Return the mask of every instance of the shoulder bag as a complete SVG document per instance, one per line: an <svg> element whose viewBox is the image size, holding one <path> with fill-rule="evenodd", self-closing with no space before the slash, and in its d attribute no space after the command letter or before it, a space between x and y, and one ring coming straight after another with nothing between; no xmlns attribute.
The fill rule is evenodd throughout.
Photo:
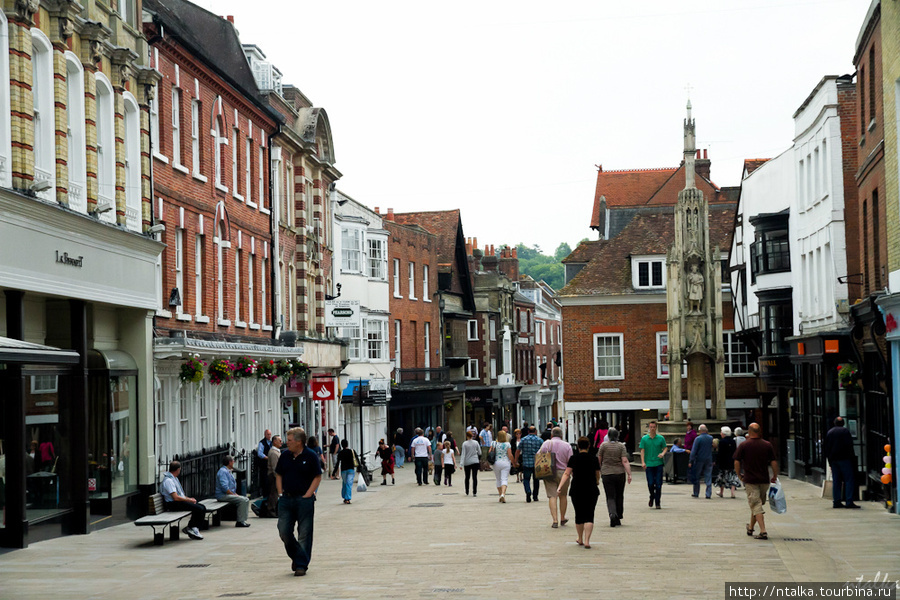
<svg viewBox="0 0 900 600"><path fill-rule="evenodd" d="M496 449L496 442L491 444L491 448L488 453L488 463L491 465L495 464L497 456Z"/></svg>
<svg viewBox="0 0 900 600"><path fill-rule="evenodd" d="M535 456L535 464L534 469L535 477L540 480L545 479L557 479L556 454L553 450L544 452L539 451ZM549 448L553 449L553 443L551 440Z"/></svg>

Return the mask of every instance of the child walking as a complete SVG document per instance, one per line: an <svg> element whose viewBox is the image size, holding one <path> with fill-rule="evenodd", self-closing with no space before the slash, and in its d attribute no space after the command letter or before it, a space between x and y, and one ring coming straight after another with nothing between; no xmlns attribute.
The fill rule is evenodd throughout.
<svg viewBox="0 0 900 600"><path fill-rule="evenodd" d="M456 468L456 457L451 445L450 441L443 442L442 458L444 477L444 484L452 487L452 476Z"/></svg>

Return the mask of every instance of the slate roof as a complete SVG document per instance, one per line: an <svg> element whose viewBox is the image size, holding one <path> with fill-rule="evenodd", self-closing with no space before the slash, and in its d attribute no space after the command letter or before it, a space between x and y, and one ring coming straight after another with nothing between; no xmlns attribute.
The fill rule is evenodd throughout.
<svg viewBox="0 0 900 600"><path fill-rule="evenodd" d="M631 255L665 255L674 241L675 216L670 207L660 207L660 211L645 211L637 214L627 226L614 238L600 242L582 242L564 262L588 262L578 274L557 294L561 297L601 294L606 295L617 295L638 293L661 294L665 290L637 291L632 287ZM721 251L727 252L730 247L733 230L733 222L736 204L731 203L709 206L710 246L718 246Z"/></svg>
<svg viewBox="0 0 900 600"><path fill-rule="evenodd" d="M143 8L153 14L154 21L164 27L164 35L176 37L180 42L193 51L208 65L227 81L275 119L282 120L281 116L262 99L250 66L246 57L236 29L232 23L186 0L143 0Z"/></svg>
<svg viewBox="0 0 900 600"><path fill-rule="evenodd" d="M439 264L451 264L455 262L457 238L458 231L460 226L460 209L423 212L394 213L394 222L404 225L418 225L437 237L437 255Z"/></svg>
<svg viewBox="0 0 900 600"><path fill-rule="evenodd" d="M661 205L673 206L677 201L677 195L685 186L684 164L674 168L609 171L598 170L591 222L591 227L595 228L600 227L600 198L605 197L608 208L635 207ZM719 187L697 172L696 187L702 191L710 204L721 202Z"/></svg>

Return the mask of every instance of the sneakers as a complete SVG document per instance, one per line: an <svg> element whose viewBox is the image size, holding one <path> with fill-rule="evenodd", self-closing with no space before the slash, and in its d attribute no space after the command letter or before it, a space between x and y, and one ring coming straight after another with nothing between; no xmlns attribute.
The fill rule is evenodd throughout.
<svg viewBox="0 0 900 600"><path fill-rule="evenodd" d="M186 527L182 529L182 532L192 539L199 540L205 539L201 535L196 527Z"/></svg>
<svg viewBox="0 0 900 600"><path fill-rule="evenodd" d="M235 526L239 528L247 528L251 526L248 522L244 521L245 522L238 521Z"/></svg>
<svg viewBox="0 0 900 600"><path fill-rule="evenodd" d="M307 568L303 567L297 567L294 571L294 576L305 576L307 573Z"/></svg>

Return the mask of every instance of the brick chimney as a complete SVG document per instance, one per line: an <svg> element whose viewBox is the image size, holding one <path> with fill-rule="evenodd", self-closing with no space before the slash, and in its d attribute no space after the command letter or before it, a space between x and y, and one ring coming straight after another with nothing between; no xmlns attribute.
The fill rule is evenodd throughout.
<svg viewBox="0 0 900 600"><path fill-rule="evenodd" d="M519 280L519 269L518 260L516 255L517 251L515 247L509 247L503 252L499 262L499 272L507 276L510 280L514 282Z"/></svg>
<svg viewBox="0 0 900 600"><path fill-rule="evenodd" d="M695 164L695 172L707 180L710 180L711 165L711 161L709 160L707 150L702 150L702 159L701 156L701 152L698 148Z"/></svg>
<svg viewBox="0 0 900 600"><path fill-rule="evenodd" d="M392 208L388 208L387 211L386 220L392 221L396 220L394 218L394 209Z"/></svg>
<svg viewBox="0 0 900 600"><path fill-rule="evenodd" d="M485 244L484 255L482 262L484 271L491 272L498 272L498 260L493 250L493 246Z"/></svg>
<svg viewBox="0 0 900 600"><path fill-rule="evenodd" d="M234 16L232 15L228 15L226 18L229 23L234 24Z"/></svg>

